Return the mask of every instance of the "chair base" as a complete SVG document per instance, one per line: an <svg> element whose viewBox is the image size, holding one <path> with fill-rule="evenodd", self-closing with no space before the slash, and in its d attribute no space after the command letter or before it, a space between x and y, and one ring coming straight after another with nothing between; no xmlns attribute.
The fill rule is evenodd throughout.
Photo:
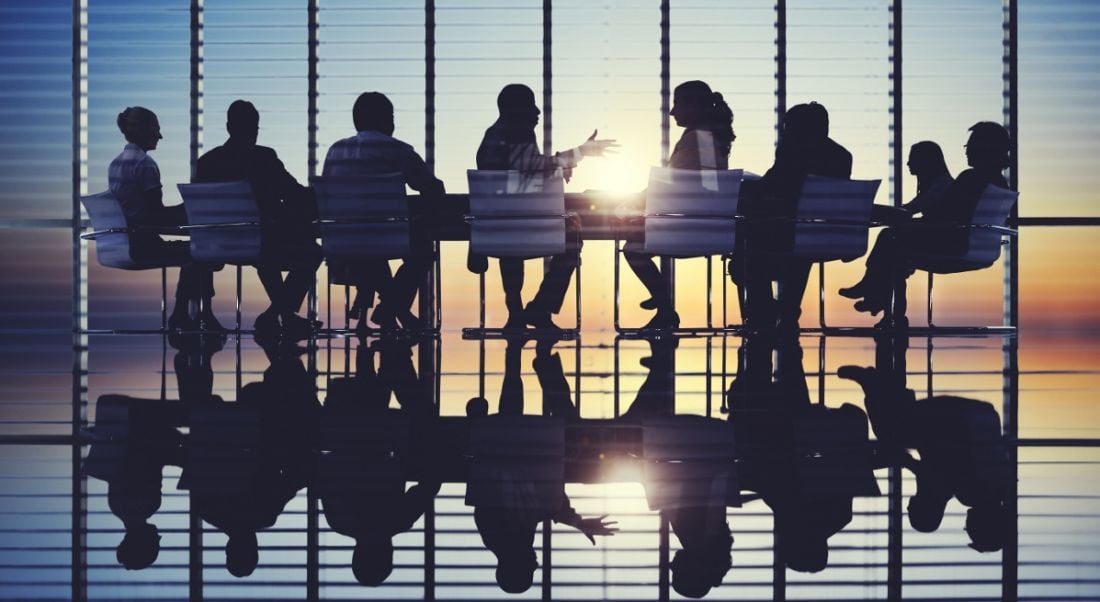
<svg viewBox="0 0 1100 602"><path fill-rule="evenodd" d="M580 338L580 331L576 328L548 329L532 328L519 329L509 328L491 328L471 327L462 329L462 339L467 340L483 340L506 339L516 337L521 337L537 339L547 339L574 340Z"/></svg>

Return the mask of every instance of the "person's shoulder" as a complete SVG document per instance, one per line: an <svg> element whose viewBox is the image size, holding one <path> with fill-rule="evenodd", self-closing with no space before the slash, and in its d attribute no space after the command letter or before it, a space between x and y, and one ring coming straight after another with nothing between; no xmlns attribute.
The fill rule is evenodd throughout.
<svg viewBox="0 0 1100 602"><path fill-rule="evenodd" d="M198 163L200 167L206 165L218 162L221 157L225 152L225 146L217 146L203 153L198 159Z"/></svg>
<svg viewBox="0 0 1100 602"><path fill-rule="evenodd" d="M831 138L827 138L826 141L827 146L835 153L839 156L842 156L851 161L852 157L851 152L838 142Z"/></svg>

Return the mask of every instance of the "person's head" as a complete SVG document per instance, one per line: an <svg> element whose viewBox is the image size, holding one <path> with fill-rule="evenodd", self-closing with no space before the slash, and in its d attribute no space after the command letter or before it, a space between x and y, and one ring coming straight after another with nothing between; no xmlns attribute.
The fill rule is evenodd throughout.
<svg viewBox="0 0 1100 602"><path fill-rule="evenodd" d="M258 564L258 544L255 532L242 532L229 535L225 550L227 570L235 577L245 577L252 574Z"/></svg>
<svg viewBox="0 0 1100 602"><path fill-rule="evenodd" d="M937 143L930 141L921 141L911 146L907 163L910 173L920 178L925 177L936 177L948 171L945 159L941 148Z"/></svg>
<svg viewBox="0 0 1100 602"><path fill-rule="evenodd" d="M151 110L138 106L128 107L117 116L116 123L118 128L128 142L136 145L147 151L155 149L162 138L159 122L156 115Z"/></svg>
<svg viewBox="0 0 1100 602"><path fill-rule="evenodd" d="M682 549L676 552L671 563L672 587L681 596L698 599L707 595L711 589L720 585L731 566L729 546L712 546L699 550Z"/></svg>
<svg viewBox="0 0 1100 602"><path fill-rule="evenodd" d="M498 556L498 562L495 575L498 586L506 593L516 594L525 592L531 587L538 564L533 550L518 551L514 553Z"/></svg>
<svg viewBox="0 0 1100 602"><path fill-rule="evenodd" d="M704 129L712 132L719 143L720 149L728 155L732 142L736 137L732 129L733 113L721 94L712 90L704 81L692 80L680 84L675 90L670 115L674 117L677 125L686 129Z"/></svg>
<svg viewBox="0 0 1100 602"><path fill-rule="evenodd" d="M972 507L967 512L965 529L971 541L970 547L980 552L989 552L1002 550L1006 533L1006 511L999 503Z"/></svg>
<svg viewBox="0 0 1100 602"><path fill-rule="evenodd" d="M1009 156L1011 144L1008 132L1000 123L988 122L978 122L969 128L970 135L966 144L966 155L969 166L979 169L995 171L1001 171L1009 166Z"/></svg>
<svg viewBox="0 0 1100 602"><path fill-rule="evenodd" d="M784 115L782 126L782 136L784 140L797 143L816 142L821 141L828 137L829 131L829 118L826 107L816 102L793 105Z"/></svg>
<svg viewBox="0 0 1100 602"><path fill-rule="evenodd" d="M489 407L488 402L485 398L479 397L474 397L469 400L466 405L466 415L469 417L483 417L487 416Z"/></svg>
<svg viewBox="0 0 1100 602"><path fill-rule="evenodd" d="M508 84L498 93L497 102L500 118L518 126L532 129L538 124L540 111L536 105L534 93L528 86L521 84Z"/></svg>
<svg viewBox="0 0 1100 602"><path fill-rule="evenodd" d="M393 134L395 128L394 119L394 108L392 103L384 94L377 92L364 92L357 99L353 108L353 119L356 130L360 132L365 131L372 131L379 132L388 136Z"/></svg>
<svg viewBox="0 0 1100 602"><path fill-rule="evenodd" d="M259 122L260 115L252 103L244 100L236 100L228 107L226 127L231 139L246 144L255 144L258 136Z"/></svg>
<svg viewBox="0 0 1100 602"><path fill-rule="evenodd" d="M948 499L941 496L923 495L919 492L910 498L907 510L910 524L916 531L930 533L938 529L943 519Z"/></svg>
<svg viewBox="0 0 1100 602"><path fill-rule="evenodd" d="M357 540L353 553L352 564L353 573L357 581L362 585L374 587L382 584L393 571L393 549L392 540L387 537L365 537Z"/></svg>
<svg viewBox="0 0 1100 602"><path fill-rule="evenodd" d="M116 550L116 557L119 563L128 570L140 570L152 565L159 555L160 547L160 536L157 526L145 523L140 525L127 528L124 536Z"/></svg>

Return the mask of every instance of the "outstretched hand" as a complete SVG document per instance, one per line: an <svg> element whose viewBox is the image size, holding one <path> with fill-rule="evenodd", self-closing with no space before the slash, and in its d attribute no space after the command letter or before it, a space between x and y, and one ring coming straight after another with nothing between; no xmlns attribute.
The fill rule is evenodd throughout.
<svg viewBox="0 0 1100 602"><path fill-rule="evenodd" d="M615 154L620 145L613 139L595 139L599 130L594 130L592 135L580 146L580 150L583 156L602 156L606 154Z"/></svg>
<svg viewBox="0 0 1100 602"><path fill-rule="evenodd" d="M574 526L579 530L595 545L595 540L594 536L598 535L603 536L611 536L618 532L617 521L606 521L607 516L606 514L596 518L590 518L582 519Z"/></svg>

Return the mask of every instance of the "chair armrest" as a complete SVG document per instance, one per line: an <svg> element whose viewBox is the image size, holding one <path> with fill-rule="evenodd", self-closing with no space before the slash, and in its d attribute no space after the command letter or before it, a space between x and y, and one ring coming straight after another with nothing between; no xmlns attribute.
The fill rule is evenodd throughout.
<svg viewBox="0 0 1100 602"><path fill-rule="evenodd" d="M80 235L81 240L94 240L101 236L109 234L129 234L144 233L174 235L182 235L187 226L136 226L138 227L110 228L88 232Z"/></svg>
<svg viewBox="0 0 1100 602"><path fill-rule="evenodd" d="M862 226L869 227L876 222L871 221L824 218L798 218L776 217L762 217L760 218L744 218L746 222L750 224L769 223L781 223L811 225L833 225Z"/></svg>
<svg viewBox="0 0 1100 602"><path fill-rule="evenodd" d="M477 221L494 221L524 219L545 219L549 218L568 219L579 217L576 213L564 213L562 214L524 214L480 216L467 214L463 216L464 222L471 223Z"/></svg>
<svg viewBox="0 0 1100 602"><path fill-rule="evenodd" d="M319 219L312 222L317 225L343 225L366 224L399 223L406 223L414 221L415 218L394 216L380 216L376 217L366 217L346 219Z"/></svg>
<svg viewBox="0 0 1100 602"><path fill-rule="evenodd" d="M179 226L179 229L184 231L199 230L208 230L249 227L258 227L264 225L260 222L233 222L229 223L207 224L191 224Z"/></svg>
<svg viewBox="0 0 1100 602"><path fill-rule="evenodd" d="M704 219L711 219L727 221L737 221L746 219L743 215L697 215L682 213L655 213L653 214L646 214L640 217L647 218L681 218Z"/></svg>

